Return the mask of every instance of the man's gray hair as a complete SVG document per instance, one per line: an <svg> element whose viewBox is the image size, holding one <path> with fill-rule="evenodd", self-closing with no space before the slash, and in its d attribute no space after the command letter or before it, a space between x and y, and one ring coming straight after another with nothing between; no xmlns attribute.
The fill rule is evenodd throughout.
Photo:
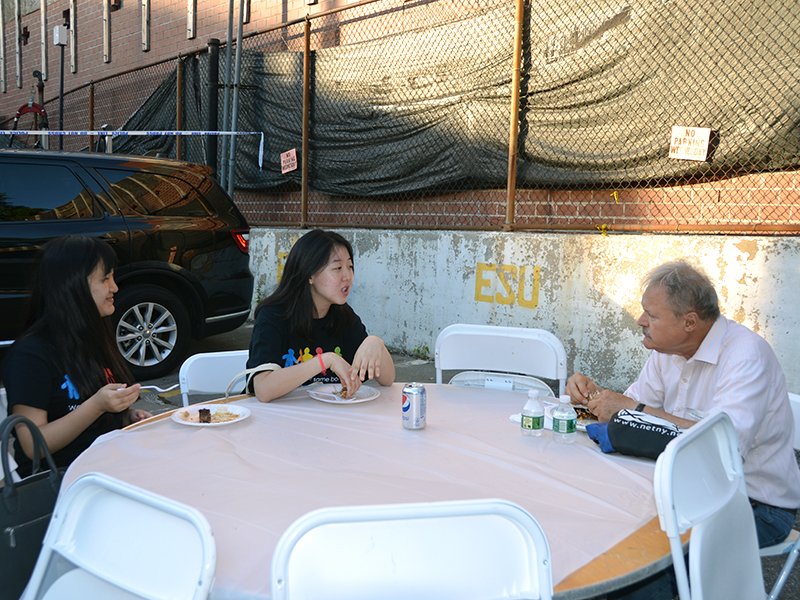
<svg viewBox="0 0 800 600"><path fill-rule="evenodd" d="M658 266L649 272L642 281L643 289L654 285L664 287L667 295L667 303L677 318L689 312L696 312L701 320L716 320L720 314L718 298L716 291L709 277L703 272L685 260L681 259Z"/></svg>

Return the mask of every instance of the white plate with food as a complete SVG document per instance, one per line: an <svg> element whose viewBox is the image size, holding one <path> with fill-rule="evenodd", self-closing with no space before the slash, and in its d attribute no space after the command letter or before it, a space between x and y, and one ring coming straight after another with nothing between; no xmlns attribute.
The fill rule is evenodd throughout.
<svg viewBox="0 0 800 600"><path fill-rule="evenodd" d="M343 398L343 389L341 384L324 384L322 385L315 385L308 388L308 392L311 397L322 402L338 404L353 404L365 402L373 400L379 396L380 392L377 388L370 386L361 386L351 398Z"/></svg>
<svg viewBox="0 0 800 600"><path fill-rule="evenodd" d="M576 411L577 415L576 429L582 431L586 431L586 426L592 424L597 424L599 422L595 415L589 411L589 409L583 406L579 406L573 405L573 407Z"/></svg>
<svg viewBox="0 0 800 600"><path fill-rule="evenodd" d="M172 418L175 422L185 425L203 427L214 427L228 425L246 419L251 415L250 410L244 407L230 404L219 404L215 405L198 405L190 406L177 410L172 413Z"/></svg>

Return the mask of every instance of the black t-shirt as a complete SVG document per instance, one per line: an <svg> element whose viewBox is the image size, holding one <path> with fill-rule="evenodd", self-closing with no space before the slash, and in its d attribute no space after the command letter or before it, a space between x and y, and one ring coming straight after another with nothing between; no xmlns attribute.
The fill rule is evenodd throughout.
<svg viewBox="0 0 800 600"><path fill-rule="evenodd" d="M48 422L52 422L68 414L88 398L81 395L69 381L53 347L36 337L28 337L19 340L14 344L2 366L2 379L7 392L9 415L14 405L20 404L47 411ZM99 436L122 426L123 413L105 413L69 444L52 455L58 467L66 467ZM23 452L16 440L14 457L19 466L17 470L21 477L28 475L31 469L31 461Z"/></svg>
<svg viewBox="0 0 800 600"><path fill-rule="evenodd" d="M321 319L315 319L313 323L313 341L304 340L291 335L288 321L283 317L286 308L281 305L263 306L256 317L250 344L247 367L252 368L265 363L275 363L285 368L310 359L317 360L318 348L323 352L335 352L351 364L358 348L367 336L367 332L359 317L353 312L353 323L343 334L336 336L331 335L330 313ZM318 374L306 382L338 383L340 380L332 370L327 370L327 375Z"/></svg>

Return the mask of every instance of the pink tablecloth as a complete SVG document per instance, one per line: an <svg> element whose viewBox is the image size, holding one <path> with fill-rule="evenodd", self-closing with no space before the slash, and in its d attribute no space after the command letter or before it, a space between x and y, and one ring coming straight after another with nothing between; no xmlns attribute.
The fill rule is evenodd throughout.
<svg viewBox="0 0 800 600"><path fill-rule="evenodd" d="M546 532L551 549L554 584L637 530L656 515L652 481L654 462L604 454L583 432L574 445L555 444L547 431L542 438L523 437L509 416L520 411L526 399L519 393L428 384L428 428L411 432L401 427L401 384L394 384L373 401L343 406L312 400L302 389L267 405L250 398L238 401L253 412L248 419L226 426L210 428L190 427L165 419L135 429L104 435L72 465L66 476L65 487L86 472L99 471L198 508L209 520L217 542L218 560L214 598L268 598L270 594L270 567L273 550L284 530L301 515L324 506L397 503L499 497L516 503L530 511Z"/></svg>

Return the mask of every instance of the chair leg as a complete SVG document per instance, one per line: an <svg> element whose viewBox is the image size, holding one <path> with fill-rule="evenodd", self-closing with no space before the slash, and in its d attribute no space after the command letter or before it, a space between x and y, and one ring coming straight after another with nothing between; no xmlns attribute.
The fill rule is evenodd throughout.
<svg viewBox="0 0 800 600"><path fill-rule="evenodd" d="M690 600L691 598L686 562L683 560L684 556L682 544L679 536L677 537L670 537L669 539L673 561L673 568L675 572L677 586L680 600Z"/></svg>
<svg viewBox="0 0 800 600"><path fill-rule="evenodd" d="M795 563L800 555L800 541L797 541L790 552L785 562L773 587L768 596L768 600L776 600L780 594L788 578Z"/></svg>

